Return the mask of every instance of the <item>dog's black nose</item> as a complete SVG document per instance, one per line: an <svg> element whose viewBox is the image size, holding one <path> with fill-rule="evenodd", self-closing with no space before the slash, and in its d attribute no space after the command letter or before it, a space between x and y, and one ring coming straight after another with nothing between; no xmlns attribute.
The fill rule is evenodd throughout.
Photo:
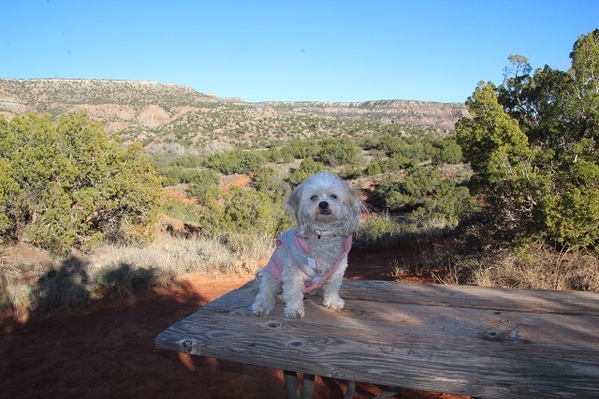
<svg viewBox="0 0 599 399"><path fill-rule="evenodd" d="M324 201L321 201L319 204L319 208L323 210L328 209L329 205L328 202Z"/></svg>

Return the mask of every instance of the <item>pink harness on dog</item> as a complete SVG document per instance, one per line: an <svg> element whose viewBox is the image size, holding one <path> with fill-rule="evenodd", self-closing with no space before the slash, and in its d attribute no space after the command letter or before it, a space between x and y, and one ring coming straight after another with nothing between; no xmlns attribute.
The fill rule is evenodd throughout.
<svg viewBox="0 0 599 399"><path fill-rule="evenodd" d="M280 281L282 280L283 264L280 253L284 250L288 253L292 261L300 270L304 278L305 286L303 292L308 293L320 288L324 283L339 267L342 261L347 257L352 245L352 235L345 237L344 246L344 251L333 267L325 273L321 271L315 258L311 257L311 253L308 241L296 235L296 227L283 233L276 241L276 249L270 259L264 270L268 272Z"/></svg>

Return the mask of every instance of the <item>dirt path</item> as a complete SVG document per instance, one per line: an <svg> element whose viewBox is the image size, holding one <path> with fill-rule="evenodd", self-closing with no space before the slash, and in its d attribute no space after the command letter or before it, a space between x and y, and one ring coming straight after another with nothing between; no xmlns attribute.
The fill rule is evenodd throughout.
<svg viewBox="0 0 599 399"><path fill-rule="evenodd" d="M97 304L83 314L65 314L43 319L17 320L7 317L0 319L0 398L240 398L244 399L285 398L282 371L159 350L154 349L154 337L170 325L196 311L200 307L248 281L238 277L224 277L218 280L191 276L169 290L158 290L146 297L124 302ZM357 251L350 260L349 278L372 278L376 276L389 280L389 260L393 259L394 253L378 251L378 262L372 253ZM316 377L316 398L342 398L345 386L342 381ZM451 395L405 390L397 398L424 399L459 398ZM356 398L367 398L383 392L383 387L359 382ZM361 270L351 264L370 265L367 269Z"/></svg>

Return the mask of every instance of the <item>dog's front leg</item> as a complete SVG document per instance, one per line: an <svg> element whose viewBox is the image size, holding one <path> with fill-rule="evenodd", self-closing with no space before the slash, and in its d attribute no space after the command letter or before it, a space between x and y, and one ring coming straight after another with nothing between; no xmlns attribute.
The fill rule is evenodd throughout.
<svg viewBox="0 0 599 399"><path fill-rule="evenodd" d="M304 309L303 296L304 281L302 275L294 270L284 269L282 278L283 288L283 298L285 302L284 314L285 318L296 319L303 318L305 314Z"/></svg>
<svg viewBox="0 0 599 399"><path fill-rule="evenodd" d="M281 285L277 279L268 272L263 272L261 279L259 291L252 306L252 312L257 316L264 316L269 314L274 309L275 303L275 298L280 289Z"/></svg>
<svg viewBox="0 0 599 399"><path fill-rule="evenodd" d="M342 284L343 277L347 263L345 260L339 267L337 271L330 277L322 287L324 299L323 300L323 305L331 309L338 310L343 309L344 305L344 301L339 295L339 291Z"/></svg>

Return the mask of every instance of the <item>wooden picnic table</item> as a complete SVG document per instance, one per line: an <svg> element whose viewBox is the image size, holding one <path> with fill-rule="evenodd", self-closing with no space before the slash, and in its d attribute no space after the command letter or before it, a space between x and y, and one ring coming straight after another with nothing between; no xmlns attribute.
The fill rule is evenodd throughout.
<svg viewBox="0 0 599 399"><path fill-rule="evenodd" d="M521 398L599 398L599 294L587 292L507 289L482 287L345 280L340 293L347 303L342 311L332 311L321 305L322 299L318 294L305 300L305 317L299 321L283 318L283 302L278 298L275 310L265 318L248 315L254 296L249 283L225 295L162 332L155 340L157 348L285 370L288 396L298 396L296 372L304 372L304 398L311 395L314 375L406 388L498 399ZM351 397L354 383L349 383L347 397Z"/></svg>

